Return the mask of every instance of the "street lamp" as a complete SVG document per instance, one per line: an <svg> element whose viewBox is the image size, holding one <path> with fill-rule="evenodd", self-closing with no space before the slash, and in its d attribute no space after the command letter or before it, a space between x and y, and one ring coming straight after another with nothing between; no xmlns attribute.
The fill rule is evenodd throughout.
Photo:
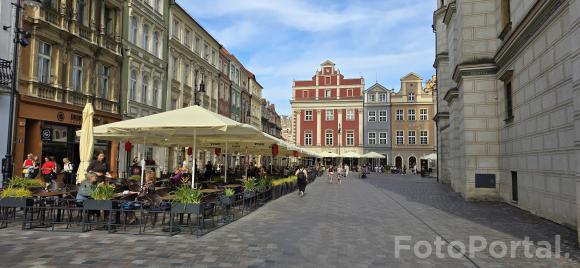
<svg viewBox="0 0 580 268"><path fill-rule="evenodd" d="M199 104L197 100L197 92L203 93L207 92L205 90L204 76L202 74L202 78L201 81L199 85L199 91L198 89L197 78L199 70L196 70L195 74L194 91L194 105L199 106Z"/></svg>
<svg viewBox="0 0 580 268"><path fill-rule="evenodd" d="M2 171L3 177L0 181L0 188L3 188L3 182L12 176L13 170L13 164L12 153L13 143L12 141L14 129L15 103L15 99L17 94L18 78L18 68L19 46L27 47L30 43L29 39L31 36L30 32L24 31L20 28L21 14L21 9L23 9L22 2L23 1L19 0L14 5L16 9L14 27L14 41L12 68L11 84L9 120L6 144L6 154L2 161ZM25 1L28 6L35 7L39 7L43 4L38 0L33 1ZM3 30L7 30L13 26L3 26Z"/></svg>

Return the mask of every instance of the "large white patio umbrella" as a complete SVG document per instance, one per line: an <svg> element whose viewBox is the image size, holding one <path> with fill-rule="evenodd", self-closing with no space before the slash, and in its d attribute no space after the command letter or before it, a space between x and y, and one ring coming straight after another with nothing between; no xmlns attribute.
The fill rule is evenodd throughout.
<svg viewBox="0 0 580 268"><path fill-rule="evenodd" d="M205 109L199 106L192 106L184 108L165 112L129 120L99 126L94 128L94 135L100 139L120 141L124 139L129 139L133 142L144 143L158 145L193 145L193 150L195 153L197 144L206 139L210 139L215 138L223 141L227 140L232 142L250 139L260 136L261 131L254 127L246 124L240 123L231 119ZM193 154L192 175L192 188L195 184L195 171L196 153Z"/></svg>
<svg viewBox="0 0 580 268"><path fill-rule="evenodd" d="M80 159L80 163L78 167L77 174L76 183L79 184L86 179L85 175L93 154L94 147L93 126L93 119L94 111L93 107L91 103L87 103L83 111L82 120L82 124L80 132L79 155Z"/></svg>

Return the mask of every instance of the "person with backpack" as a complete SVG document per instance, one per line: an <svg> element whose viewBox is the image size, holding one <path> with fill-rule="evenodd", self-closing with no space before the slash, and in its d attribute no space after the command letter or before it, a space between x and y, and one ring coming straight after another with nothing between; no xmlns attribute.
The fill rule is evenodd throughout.
<svg viewBox="0 0 580 268"><path fill-rule="evenodd" d="M299 196L302 197L304 196L305 189L308 182L308 175L304 167L302 166L296 171L295 175L297 176L297 183L299 191Z"/></svg>

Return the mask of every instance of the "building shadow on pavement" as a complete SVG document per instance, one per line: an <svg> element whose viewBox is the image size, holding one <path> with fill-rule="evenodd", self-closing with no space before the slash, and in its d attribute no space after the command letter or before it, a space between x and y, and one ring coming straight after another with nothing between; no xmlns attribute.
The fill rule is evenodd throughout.
<svg viewBox="0 0 580 268"><path fill-rule="evenodd" d="M580 247L578 247L576 231L503 202L466 202L462 196L451 189L450 185L438 183L435 178L410 175L372 174L365 182L383 190L392 198L399 199L403 197L405 202L415 202L456 216L472 222L512 236L522 240L526 237L535 244L539 241L547 241L553 245L556 234L561 236L561 254L569 253L569 258L580 263ZM400 196L391 195L392 192ZM481 235L475 233L471 235Z"/></svg>

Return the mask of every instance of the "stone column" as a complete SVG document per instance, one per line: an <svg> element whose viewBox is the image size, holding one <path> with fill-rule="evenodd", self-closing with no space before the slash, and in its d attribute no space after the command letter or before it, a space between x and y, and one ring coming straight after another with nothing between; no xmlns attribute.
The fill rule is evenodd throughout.
<svg viewBox="0 0 580 268"><path fill-rule="evenodd" d="M358 110L358 118L357 118L359 126L359 134L358 132L359 138L359 142L358 147L362 147L364 144L364 135L363 131L364 117L364 111L362 107L359 107Z"/></svg>

